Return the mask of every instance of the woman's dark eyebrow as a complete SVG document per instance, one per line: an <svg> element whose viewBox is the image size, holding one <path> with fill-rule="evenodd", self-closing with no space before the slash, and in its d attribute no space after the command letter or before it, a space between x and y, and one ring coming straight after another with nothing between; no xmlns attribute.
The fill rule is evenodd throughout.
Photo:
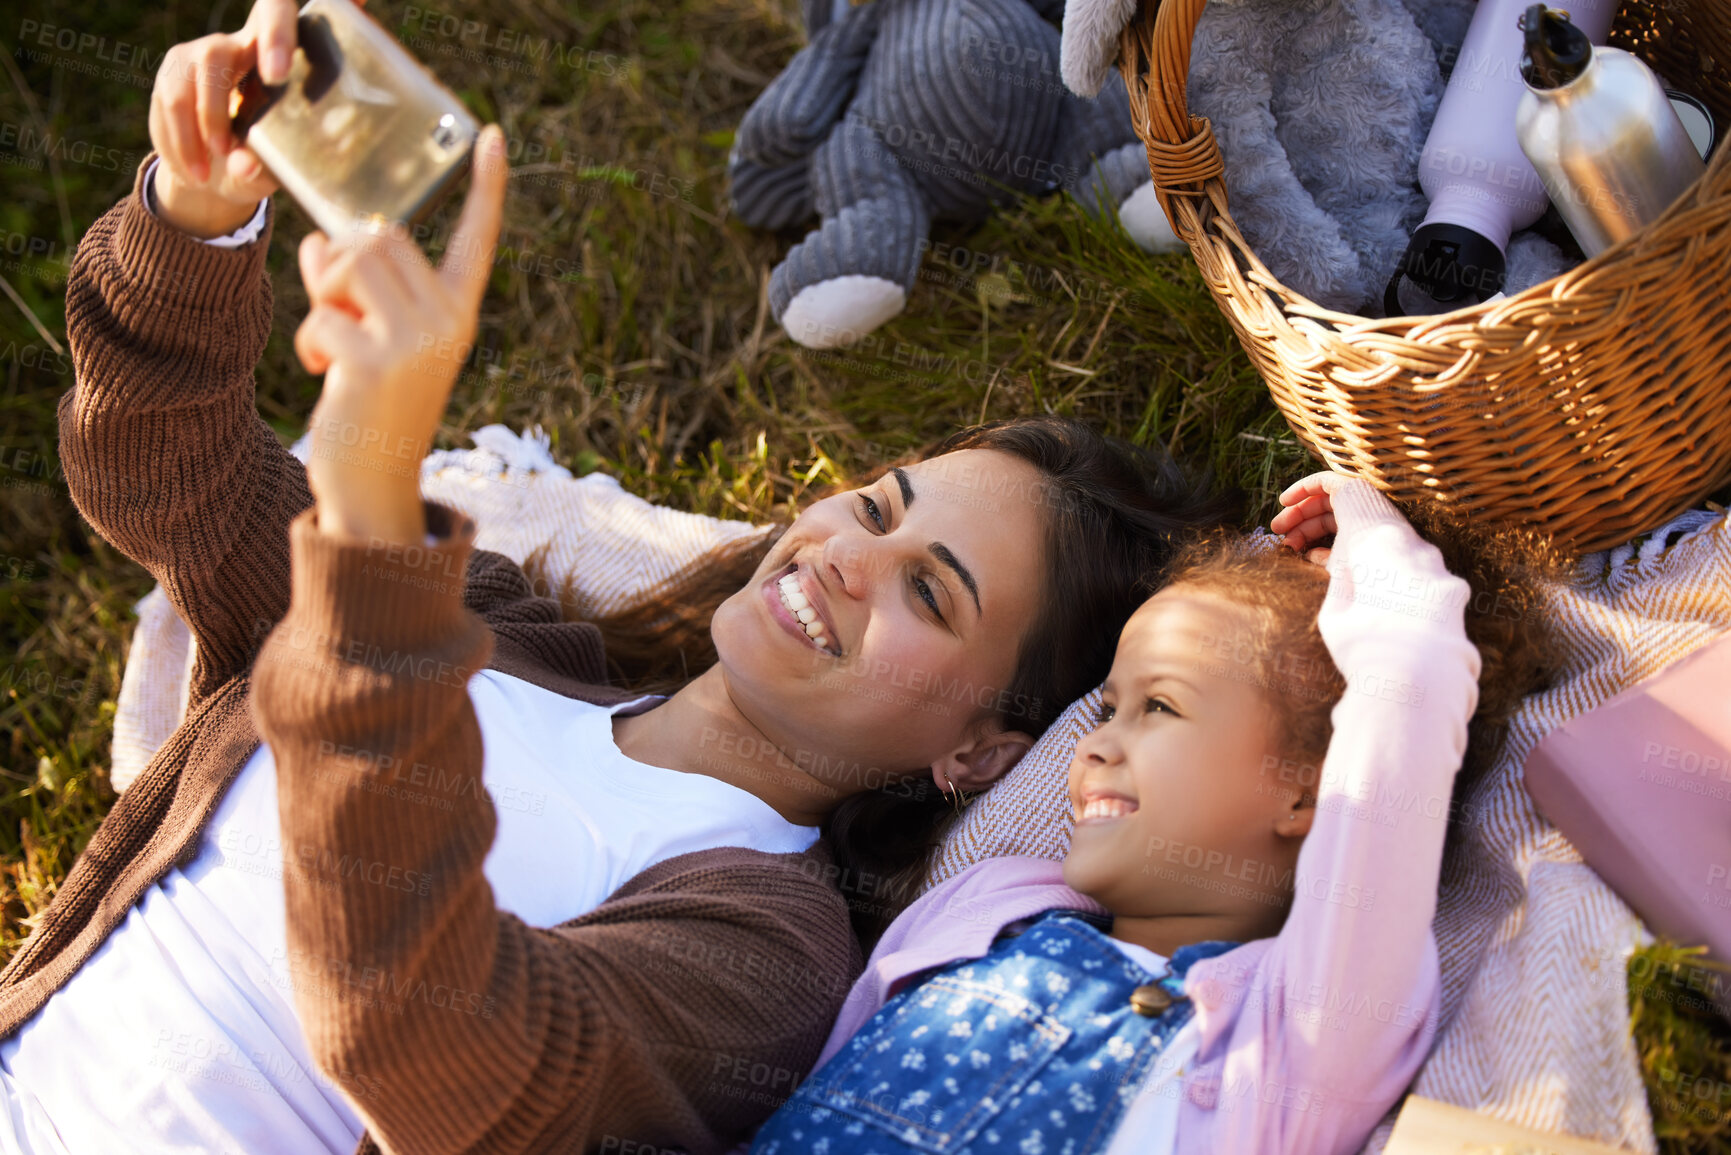
<svg viewBox="0 0 1731 1155"><path fill-rule="evenodd" d="M941 563L952 569L968 590L973 599L977 614L983 614L974 577L948 547L939 542L931 542L928 547L933 556Z"/></svg>
<svg viewBox="0 0 1731 1155"><path fill-rule="evenodd" d="M898 484L903 502L904 510L912 506L915 500L915 494L905 470L900 467L895 467L891 471Z"/></svg>
<svg viewBox="0 0 1731 1155"><path fill-rule="evenodd" d="M928 547L934 558L954 571L970 594L976 607L977 614L983 615L976 582L972 574L947 546L939 542L931 542ZM902 497L904 512L913 504L916 496L908 476L903 468L895 467L891 471L896 480Z"/></svg>

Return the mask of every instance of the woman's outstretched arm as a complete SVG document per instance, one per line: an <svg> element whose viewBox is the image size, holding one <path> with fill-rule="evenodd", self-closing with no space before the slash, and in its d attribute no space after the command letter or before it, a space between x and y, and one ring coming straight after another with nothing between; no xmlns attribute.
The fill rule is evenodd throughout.
<svg viewBox="0 0 1731 1155"><path fill-rule="evenodd" d="M272 327L272 296L264 265L271 225L252 243L223 249L201 242L244 225L275 186L248 152L234 149L220 169L210 165L207 135L226 130L226 113L215 102L218 82L250 68L260 46L293 31L293 5L286 0L265 0L241 33L215 35L171 49L162 62L150 108L150 134L158 155L154 213L143 201L146 159L130 194L88 230L76 254L67 290L67 320L76 381L59 405L60 452L72 499L96 530L156 577L197 639L199 660L191 692L193 702L248 666L265 634L288 606L288 524L311 500L304 470L256 413L253 372Z"/></svg>
<svg viewBox="0 0 1731 1155"><path fill-rule="evenodd" d="M297 1016L315 1062L347 1091L384 1149L416 1152L721 1151L749 1135L812 1065L860 963L844 906L818 859L726 849L681 856L639 875L595 911L561 927L537 930L498 910L482 868L496 833L496 811L481 783L482 739L465 685L490 656L493 636L460 599L473 522L429 502L423 509L433 544L401 548L325 533L308 513L293 526L294 601L255 665L253 709L277 762L290 975ZM446 784L422 797L372 787L391 778Z"/></svg>
<svg viewBox="0 0 1731 1155"><path fill-rule="evenodd" d="M467 687L498 641L462 599L474 524L419 496L418 480L380 468L379 446L428 441L443 412L491 272L507 177L502 134L490 125L478 140L470 195L437 270L403 237L354 238L335 244L314 233L300 249L311 309L295 340L303 365L326 378L311 425L316 440L335 430L365 430L352 454L313 458L308 469L316 504L291 526L293 599L253 666L253 714L277 761L290 970L300 1025L316 1062L350 1092L374 1134L389 1150L491 1152L682 1147L716 1152L741 1139L814 1060L859 964L842 899L805 858L727 849L683 857L641 875L590 915L557 929L537 930L498 910L482 868L496 831L496 813L481 784L484 750ZM401 777L455 784L431 801L368 788L391 767ZM752 1071L780 1086L750 1086Z"/></svg>
<svg viewBox="0 0 1731 1155"><path fill-rule="evenodd" d="M79 247L67 288L67 319L76 382L59 403L59 450L73 502L96 531L156 577L197 641L198 657L190 698L192 704L248 665L264 635L286 609L289 591L288 522L311 502L304 470L255 411L253 372L271 328L272 295L263 265L270 229L248 246L219 250L182 233L146 209L137 184L127 198L92 226Z"/></svg>

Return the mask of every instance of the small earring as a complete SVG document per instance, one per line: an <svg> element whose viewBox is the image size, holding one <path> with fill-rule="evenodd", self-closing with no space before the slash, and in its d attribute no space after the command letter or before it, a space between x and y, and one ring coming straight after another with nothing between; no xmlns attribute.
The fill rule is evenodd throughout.
<svg viewBox="0 0 1731 1155"><path fill-rule="evenodd" d="M971 799L956 788L946 771L942 771L946 783L950 788L946 797L951 802L956 816L960 817L963 809Z"/></svg>

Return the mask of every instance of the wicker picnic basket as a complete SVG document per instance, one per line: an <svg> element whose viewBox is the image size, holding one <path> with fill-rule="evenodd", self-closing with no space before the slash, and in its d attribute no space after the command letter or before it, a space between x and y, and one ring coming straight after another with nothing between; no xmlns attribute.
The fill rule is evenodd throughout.
<svg viewBox="0 0 1731 1155"><path fill-rule="evenodd" d="M1626 541L1699 500L1731 476L1731 146L1716 150L1707 172L1665 215L1628 240L1554 279L1508 298L1436 316L1372 320L1324 309L1274 279L1240 235L1228 208L1221 155L1206 119L1189 115L1185 103L1191 41L1206 0L1147 0L1122 35L1119 61L1160 201L1296 435L1331 468L1364 477L1397 497L1433 496L1479 518L1532 524L1578 550L1598 549ZM1684 78L1725 128L1731 128L1731 0L1624 0L1610 42L1640 55L1665 78Z"/></svg>

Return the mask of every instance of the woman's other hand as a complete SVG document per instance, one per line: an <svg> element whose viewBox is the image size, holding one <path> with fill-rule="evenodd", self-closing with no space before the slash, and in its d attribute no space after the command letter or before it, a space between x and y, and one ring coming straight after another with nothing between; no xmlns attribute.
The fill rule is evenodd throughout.
<svg viewBox="0 0 1731 1155"><path fill-rule="evenodd" d="M295 350L307 371L326 376L310 425L312 444L308 473L322 531L394 543L419 544L426 530L419 492L419 463L430 447L457 375L472 346L500 227L507 172L502 131L490 124L477 139L470 191L439 268L434 269L417 246L399 231L385 235L357 234L334 243L317 231L305 237L298 254L311 309L295 335Z"/></svg>
<svg viewBox="0 0 1731 1155"><path fill-rule="evenodd" d="M160 215L177 228L201 239L232 233L252 217L260 200L275 191L277 184L255 155L232 138L230 108L231 95L255 64L265 84L280 83L287 79L296 42L297 7L293 0L258 0L241 31L232 34L218 33L172 47L165 55L155 80L149 114L149 132L153 148L161 158L154 177L154 193Z"/></svg>

